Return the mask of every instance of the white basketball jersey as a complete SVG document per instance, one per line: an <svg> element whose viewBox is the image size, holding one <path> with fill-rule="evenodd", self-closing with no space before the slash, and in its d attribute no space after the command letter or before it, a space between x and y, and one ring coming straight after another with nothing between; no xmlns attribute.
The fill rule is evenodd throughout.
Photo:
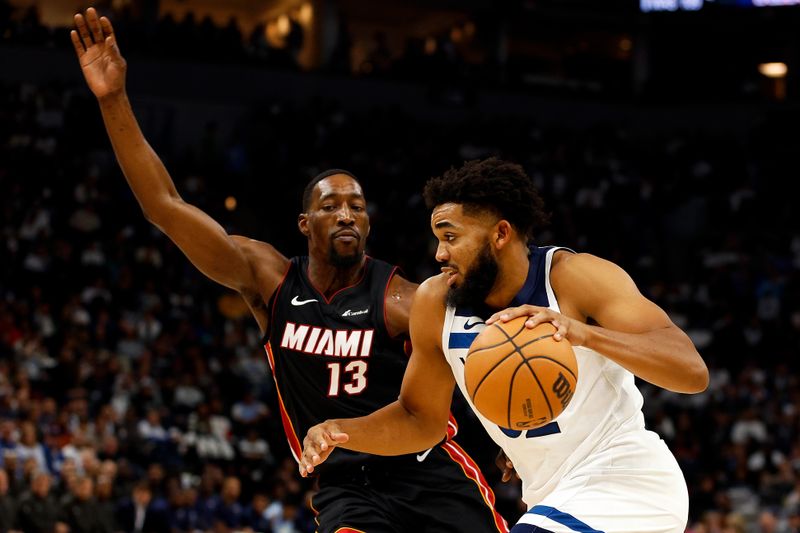
<svg viewBox="0 0 800 533"><path fill-rule="evenodd" d="M578 378L574 396L564 412L554 421L535 430L519 431L501 428L483 417L475 408L469 398L464 379L464 361L472 341L486 327L484 321L490 314L488 310L447 307L442 338L444 351L462 393L490 435L512 461L523 483L523 499L529 507L537 503L552 491L556 483L578 467L591 469L591 456L604 449L605 445L627 433L644 432L644 418L641 410L643 399L634 382L633 374L595 351L580 347L574 347L578 365ZM529 304L560 310L550 283L549 275L554 253L561 248L551 247L531 247L528 277L524 286L508 307Z"/></svg>

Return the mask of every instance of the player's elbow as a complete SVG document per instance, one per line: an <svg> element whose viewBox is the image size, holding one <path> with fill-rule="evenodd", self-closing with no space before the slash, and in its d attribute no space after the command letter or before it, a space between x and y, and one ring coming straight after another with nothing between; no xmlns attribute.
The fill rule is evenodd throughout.
<svg viewBox="0 0 800 533"><path fill-rule="evenodd" d="M423 435L424 437L423 450L437 445L447 437L449 416L443 420L439 417L432 418L427 420L424 425Z"/></svg>
<svg viewBox="0 0 800 533"><path fill-rule="evenodd" d="M444 417L440 416L425 409L415 409L401 401L400 403L406 412L413 427L413 433L415 442L415 446L425 450L438 444L447 436L449 413Z"/></svg>
<svg viewBox="0 0 800 533"><path fill-rule="evenodd" d="M170 223L176 220L179 206L178 200L167 196L158 202L152 202L148 205L140 203L141 210L144 217L147 221L166 233L169 227Z"/></svg>
<svg viewBox="0 0 800 533"><path fill-rule="evenodd" d="M702 393L706 390L709 384L709 372L705 363L696 351L688 364L687 364L684 384L685 388L684 392L690 394Z"/></svg>

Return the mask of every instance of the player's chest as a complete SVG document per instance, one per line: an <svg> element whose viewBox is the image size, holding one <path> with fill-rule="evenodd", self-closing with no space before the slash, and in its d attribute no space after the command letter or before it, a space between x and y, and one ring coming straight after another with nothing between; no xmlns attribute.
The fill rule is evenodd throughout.
<svg viewBox="0 0 800 533"><path fill-rule="evenodd" d="M272 339L281 349L289 354L330 357L369 357L373 350L382 316L380 311L372 301L368 294L358 293L334 298L328 301L318 294L310 291L296 290L285 293L277 314Z"/></svg>

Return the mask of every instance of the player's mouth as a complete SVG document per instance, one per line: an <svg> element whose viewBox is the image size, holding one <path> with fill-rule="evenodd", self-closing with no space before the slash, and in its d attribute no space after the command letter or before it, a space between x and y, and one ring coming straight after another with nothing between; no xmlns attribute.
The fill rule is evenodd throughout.
<svg viewBox="0 0 800 533"><path fill-rule="evenodd" d="M447 276L446 284L447 282L448 287L452 287L456 281L458 275L458 271L453 267L448 266L444 267L441 267L441 272Z"/></svg>
<svg viewBox="0 0 800 533"><path fill-rule="evenodd" d="M345 229L337 231L333 235L333 240L345 243L353 243L358 241L360 237L357 232L351 229Z"/></svg>

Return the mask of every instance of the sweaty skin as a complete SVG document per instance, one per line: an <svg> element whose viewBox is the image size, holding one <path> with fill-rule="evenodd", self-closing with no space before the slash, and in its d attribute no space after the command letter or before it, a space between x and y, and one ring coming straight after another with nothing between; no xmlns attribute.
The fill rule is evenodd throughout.
<svg viewBox="0 0 800 533"><path fill-rule="evenodd" d="M447 416L455 383L442 349L441 336L446 308L445 299L450 286L459 286L483 244L488 242L499 266L499 275L485 304L498 309L504 309L524 285L528 270L527 241L505 220L498 220L488 215L467 215L460 204L447 203L433 208L431 227L439 242L435 259L446 265L442 274L428 279L419 288L411 313L411 336L413 351L397 401L365 417L329 420L310 429L304 441L301 474L306 475L327 458L335 446L380 455L397 455L423 450L439 442L446 433ZM531 317L525 324L531 328L542 322L552 322L557 329L556 340L567 339L574 345L589 348L614 361L646 381L675 392L695 393L706 390L709 372L688 336L673 323L662 309L642 295L629 275L617 265L588 254L574 254L563 251L555 253L550 278L563 313L529 305L505 309L494 314L487 322L504 321L525 315Z"/></svg>

